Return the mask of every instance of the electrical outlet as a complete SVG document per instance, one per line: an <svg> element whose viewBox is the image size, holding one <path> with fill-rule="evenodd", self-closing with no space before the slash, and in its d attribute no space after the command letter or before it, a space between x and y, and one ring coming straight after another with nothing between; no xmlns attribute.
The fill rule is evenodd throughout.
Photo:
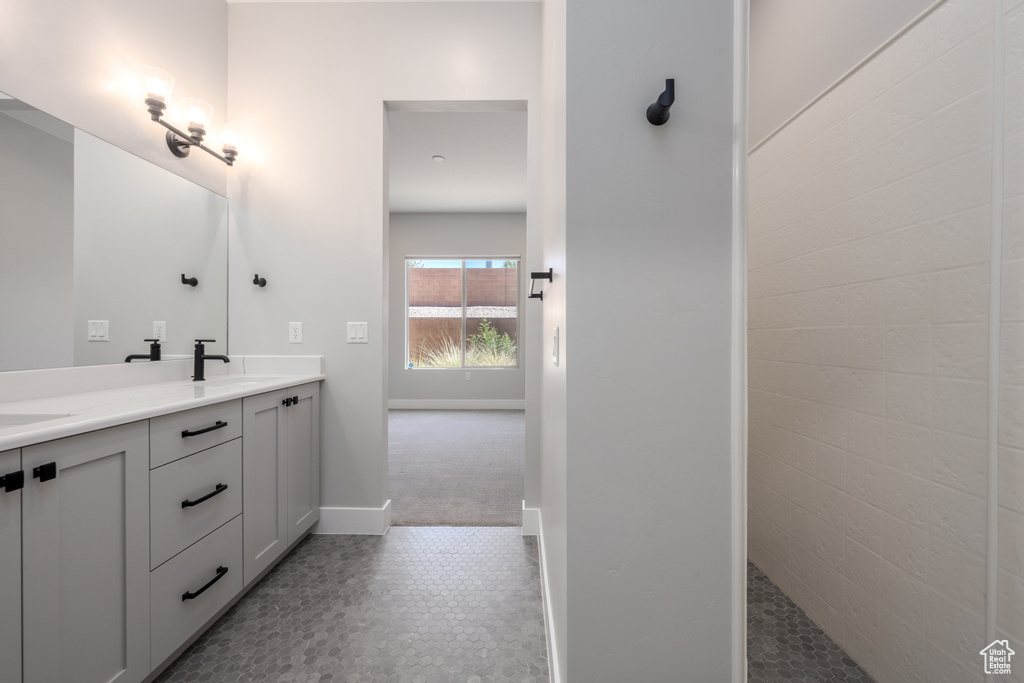
<svg viewBox="0 0 1024 683"><path fill-rule="evenodd" d="M465 374L465 377L466 381L470 381L471 379L471 373L467 371Z"/></svg>
<svg viewBox="0 0 1024 683"><path fill-rule="evenodd" d="M90 342L105 342L109 341L109 320L89 320L87 327L87 340Z"/></svg>
<svg viewBox="0 0 1024 683"><path fill-rule="evenodd" d="M167 342L167 325L166 321L153 321L152 338L158 339L161 342Z"/></svg>
<svg viewBox="0 0 1024 683"><path fill-rule="evenodd" d="M289 343L302 343L303 339L302 324L301 322L289 322Z"/></svg>

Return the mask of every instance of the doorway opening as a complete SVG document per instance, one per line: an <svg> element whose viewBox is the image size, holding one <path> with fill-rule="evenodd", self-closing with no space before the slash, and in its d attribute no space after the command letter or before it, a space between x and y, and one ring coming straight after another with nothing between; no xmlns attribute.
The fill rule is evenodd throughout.
<svg viewBox="0 0 1024 683"><path fill-rule="evenodd" d="M386 108L387 148L387 303L388 482L393 526L521 526L526 450L526 377L524 260L527 240L527 115L525 102L391 102Z"/></svg>

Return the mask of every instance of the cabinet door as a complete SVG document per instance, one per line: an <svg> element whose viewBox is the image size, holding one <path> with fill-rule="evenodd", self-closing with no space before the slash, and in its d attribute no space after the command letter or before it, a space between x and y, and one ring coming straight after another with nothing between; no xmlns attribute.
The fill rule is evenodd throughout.
<svg viewBox="0 0 1024 683"><path fill-rule="evenodd" d="M243 516L244 584L247 585L284 553L288 545L287 520L287 464L284 457L285 449L284 402L286 391L276 391L243 399Z"/></svg>
<svg viewBox="0 0 1024 683"><path fill-rule="evenodd" d="M26 478L23 500L24 683L135 683L148 676L150 660L148 422L139 422L21 449Z"/></svg>
<svg viewBox="0 0 1024 683"><path fill-rule="evenodd" d="M284 410L287 417L288 512L288 544L293 543L319 519L320 507L320 491L319 472L320 468L319 427L319 385L314 383L289 390L290 394L298 400Z"/></svg>
<svg viewBox="0 0 1024 683"><path fill-rule="evenodd" d="M5 492L5 487L0 487L0 673L0 679L21 682L21 631L22 627L21 608L21 490ZM21 471L21 451L0 452L0 477Z"/></svg>

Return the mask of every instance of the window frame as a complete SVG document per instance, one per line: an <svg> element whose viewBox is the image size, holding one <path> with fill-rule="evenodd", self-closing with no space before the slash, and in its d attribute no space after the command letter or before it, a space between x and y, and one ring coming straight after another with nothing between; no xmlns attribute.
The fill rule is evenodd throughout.
<svg viewBox="0 0 1024 683"><path fill-rule="evenodd" d="M460 371L478 369L517 370L522 368L521 357L519 350L520 331L522 327L522 255L456 256L437 256L407 255L404 260L405 300L404 310L405 334L405 359L403 365L403 370L456 370ZM461 338L460 367L438 367L410 366L411 361L410 336L410 273L412 269L409 265L410 261L460 261L461 299ZM467 268L466 263L472 261L515 261L516 279L516 365L466 365L467 337Z"/></svg>

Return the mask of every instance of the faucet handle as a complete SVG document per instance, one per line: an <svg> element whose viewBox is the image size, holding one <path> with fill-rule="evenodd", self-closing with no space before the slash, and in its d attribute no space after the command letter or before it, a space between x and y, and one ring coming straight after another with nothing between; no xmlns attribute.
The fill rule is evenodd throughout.
<svg viewBox="0 0 1024 683"><path fill-rule="evenodd" d="M196 339L194 340L198 343L213 343L217 341L213 339Z"/></svg>
<svg viewBox="0 0 1024 683"><path fill-rule="evenodd" d="M144 341L149 342L159 343L161 341L158 339L144 339Z"/></svg>

